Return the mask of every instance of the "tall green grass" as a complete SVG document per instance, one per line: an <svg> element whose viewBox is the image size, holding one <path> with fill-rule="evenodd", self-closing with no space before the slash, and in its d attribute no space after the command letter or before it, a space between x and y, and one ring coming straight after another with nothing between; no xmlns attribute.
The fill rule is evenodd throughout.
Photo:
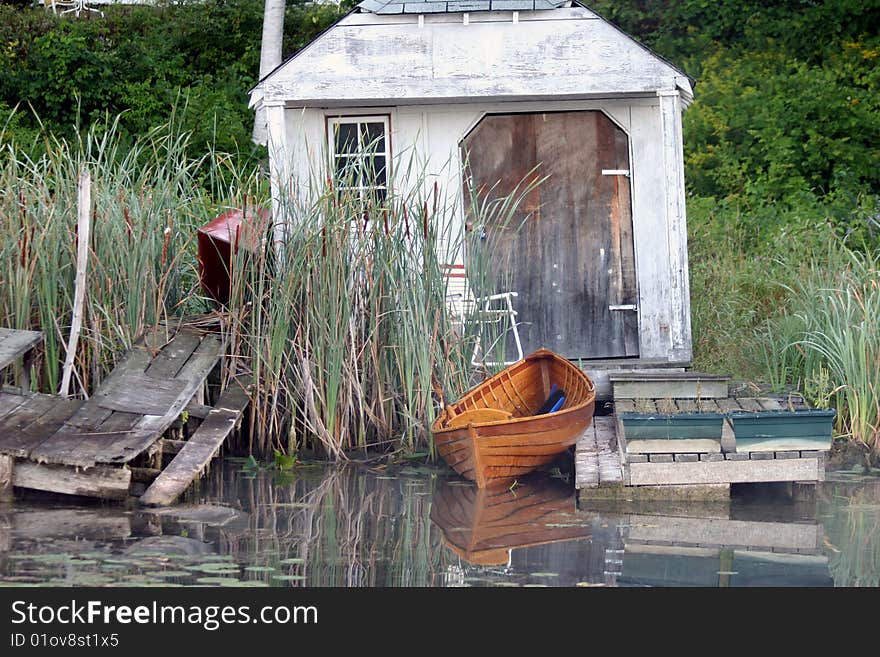
<svg viewBox="0 0 880 657"><path fill-rule="evenodd" d="M228 343L227 376L246 369L255 374L249 447L255 452L277 450L290 453L308 445L337 459L351 449L372 447L431 452L429 426L442 399L454 399L470 386L476 321L452 317L446 302L446 265L467 251L476 290L493 290L483 258L491 258L491 248L466 241L474 235L461 233L457 219L463 209L428 180L418 157L398 158L387 198L365 198L330 181L320 166L304 193L279 199L280 215L272 225L251 221L242 231L232 270L231 300L217 315ZM143 330L159 321L211 310L198 285L195 245L198 226L227 208L269 207L269 184L259 169L241 170L229 154L210 152L196 161L186 157L186 139L169 124L124 147L115 123L105 133L90 132L77 141L49 140L36 160L11 144L0 155L0 326L45 331L46 344L35 387L47 392L57 391L73 304L76 242L76 181L85 166L92 176L93 221L83 330L75 360L74 394L88 395ZM510 197L474 197L473 220L506 226L535 180Z"/></svg>
<svg viewBox="0 0 880 657"><path fill-rule="evenodd" d="M179 314L194 292L195 273L192 247L196 226L202 221L205 198L195 178L200 164L185 158L186 138L166 126L124 146L116 123L103 133L92 131L73 142L47 138L39 158L10 143L0 153L0 326L45 331L45 348L34 386L48 392L57 391L73 306L76 244L76 189L79 172L87 166L92 177L92 221L83 334L76 353L73 392L88 395L120 355L145 328L170 315Z"/></svg>
<svg viewBox="0 0 880 657"><path fill-rule="evenodd" d="M837 409L836 432L862 446L869 457L880 454L880 254L876 245L864 244L858 249L850 248L837 236L831 222L799 220L799 224L771 233L760 246L750 245L749 219L737 213L708 209L695 202L689 238L695 368L729 372L737 378L760 382L778 391L790 386L800 389L815 406Z"/></svg>
<svg viewBox="0 0 880 657"><path fill-rule="evenodd" d="M837 425L840 432L876 455L880 454L880 252L851 250L843 245L834 245L828 258L823 262L811 261L798 277L793 277L789 288L792 295L790 315L800 323L799 331L803 336L791 345L801 348L794 370L817 401L831 405L838 409Z"/></svg>
<svg viewBox="0 0 880 657"><path fill-rule="evenodd" d="M233 359L249 363L261 384L255 394L250 435L255 449L275 448L289 453L309 446L340 459L350 450L370 447L403 449L408 452L433 452L429 428L441 400L454 400L473 383L471 359L480 325L472 314L459 322L447 306L447 265L465 251L475 290L493 290L496 270L485 265L493 250L481 244L479 231L462 233L457 220L462 208L436 185L427 183L425 169L414 156L401 156L396 163L387 198L367 197L316 176L297 195L280 199L282 225L256 227L260 247L240 250L232 267L232 296L228 308ZM538 181L531 181L504 198L481 197L470 214L474 222L510 225L520 202Z"/></svg>

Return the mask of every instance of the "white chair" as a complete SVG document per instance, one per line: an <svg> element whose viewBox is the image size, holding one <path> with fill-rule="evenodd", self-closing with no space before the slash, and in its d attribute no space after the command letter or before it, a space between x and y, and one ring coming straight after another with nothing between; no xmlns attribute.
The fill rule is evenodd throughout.
<svg viewBox="0 0 880 657"><path fill-rule="evenodd" d="M82 11L94 12L104 18L104 13L100 10L89 6L88 0L49 0L52 9L54 13L59 14L59 9L66 8L60 11L60 15L66 14L72 12L78 17Z"/></svg>
<svg viewBox="0 0 880 657"><path fill-rule="evenodd" d="M517 358L513 360L489 361L480 359L482 335L478 334L471 360L472 366L487 365L485 366L510 365L524 358L516 318L518 313L514 309L512 299L519 295L515 291L506 292L475 298L471 289L464 265L458 264L446 265L446 306L462 328L468 319L480 325L494 324L501 327L504 322L508 323L513 336L517 352ZM483 351L483 355L492 353L498 341L506 339L507 330L499 332L494 343Z"/></svg>

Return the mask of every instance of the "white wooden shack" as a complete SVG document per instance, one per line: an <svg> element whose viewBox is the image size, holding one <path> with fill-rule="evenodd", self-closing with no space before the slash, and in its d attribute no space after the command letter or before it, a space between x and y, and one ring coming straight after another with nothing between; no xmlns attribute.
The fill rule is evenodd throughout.
<svg viewBox="0 0 880 657"><path fill-rule="evenodd" d="M458 197L462 227L466 224L463 196L464 160L473 182L506 194L535 166L548 178L524 203L525 227L503 246L511 263L520 331L526 353L543 346L576 360L600 379L604 370L687 366L692 358L681 115L692 99L692 82L684 73L585 6L562 0L364 0L357 8L258 83L251 93L251 106L266 108L271 169L276 191L305 183L316 162L332 162L343 155L340 134L354 140L379 139L379 155L392 165L401 153L418 153L430 174L423 183Z"/></svg>

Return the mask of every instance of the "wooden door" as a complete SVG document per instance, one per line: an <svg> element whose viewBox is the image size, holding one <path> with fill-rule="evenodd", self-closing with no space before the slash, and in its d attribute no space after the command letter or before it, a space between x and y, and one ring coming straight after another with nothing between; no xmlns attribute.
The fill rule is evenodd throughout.
<svg viewBox="0 0 880 657"><path fill-rule="evenodd" d="M484 230L487 244L491 244L496 280L505 280L500 285L519 294L516 303L524 352L528 353L543 346L569 358L603 358L638 356L637 293L633 246L627 135L605 115L596 111L488 115L462 140L462 155L466 163L465 184L471 184L480 199L507 196L533 170L546 179L523 201L512 223L503 226L497 218L480 223L465 193L470 228Z"/></svg>

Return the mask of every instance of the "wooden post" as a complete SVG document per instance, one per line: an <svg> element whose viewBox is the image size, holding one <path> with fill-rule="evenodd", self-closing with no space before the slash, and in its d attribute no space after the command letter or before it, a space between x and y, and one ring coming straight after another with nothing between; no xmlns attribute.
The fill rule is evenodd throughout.
<svg viewBox="0 0 880 657"><path fill-rule="evenodd" d="M71 329L67 347L62 380L59 395L67 397L69 390L69 386L75 359L79 335L82 323L86 286L87 263L90 241L90 209L91 205L90 196L91 180L89 170L84 168L80 175L78 183L77 256L75 286L75 294Z"/></svg>
<svg viewBox="0 0 880 657"><path fill-rule="evenodd" d="M690 360L692 356L692 343L690 313L688 261L687 256L687 233L685 213L685 194L680 92L676 89L658 90L663 148L663 165L665 169L667 236L672 274L669 296L671 305L670 348L675 359Z"/></svg>
<svg viewBox="0 0 880 657"><path fill-rule="evenodd" d="M14 458L9 455L0 455L0 503L9 502L13 501L13 472Z"/></svg>
<svg viewBox="0 0 880 657"><path fill-rule="evenodd" d="M31 384L31 377L35 359L35 349L30 349L23 356L22 368L21 387L23 392L30 392Z"/></svg>

